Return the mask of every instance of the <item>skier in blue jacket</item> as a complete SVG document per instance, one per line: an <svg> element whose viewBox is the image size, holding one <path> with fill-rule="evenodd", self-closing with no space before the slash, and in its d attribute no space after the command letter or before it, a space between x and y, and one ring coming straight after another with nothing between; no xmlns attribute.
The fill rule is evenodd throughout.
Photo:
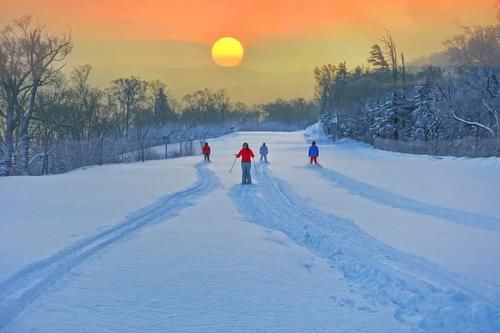
<svg viewBox="0 0 500 333"><path fill-rule="evenodd" d="M263 161L268 164L267 157L269 150L268 152L268 148L265 143L264 142L260 148L260 159L261 163Z"/></svg>
<svg viewBox="0 0 500 333"><path fill-rule="evenodd" d="M318 146L317 146L315 141L313 141L312 144L309 149L310 164L318 164L319 150Z"/></svg>

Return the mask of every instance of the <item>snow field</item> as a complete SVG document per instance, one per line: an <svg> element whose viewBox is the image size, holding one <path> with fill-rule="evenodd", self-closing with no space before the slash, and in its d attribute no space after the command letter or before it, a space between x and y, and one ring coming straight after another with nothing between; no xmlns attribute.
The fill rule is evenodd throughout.
<svg viewBox="0 0 500 333"><path fill-rule="evenodd" d="M10 219L0 223L0 231L11 236L0 246L0 250L11 255L0 258L0 332L61 332L76 331L105 332L169 331L174 332L270 332L497 332L500 328L500 268L496 264L500 250L500 207L494 203L500 187L500 169L496 160L441 158L382 152L352 141L320 146L321 169L307 166L307 144L302 133L242 132L209 141L214 153L210 164L200 164L201 157L93 168L58 176L0 179L0 209ZM266 141L270 150L270 165L255 164L252 169L254 186L242 186L239 162L231 175L229 170L243 142L248 142L256 154L261 143ZM5 204L13 192L16 204ZM23 205L37 210L20 210Z"/></svg>

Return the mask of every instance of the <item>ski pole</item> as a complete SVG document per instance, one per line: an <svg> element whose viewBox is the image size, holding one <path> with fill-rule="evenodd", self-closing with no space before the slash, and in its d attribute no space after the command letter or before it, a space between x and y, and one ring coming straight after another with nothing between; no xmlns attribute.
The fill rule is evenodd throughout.
<svg viewBox="0 0 500 333"><path fill-rule="evenodd" d="M236 163L237 159L237 158L236 156L233 162L232 166L229 172L231 174L234 167Z"/></svg>

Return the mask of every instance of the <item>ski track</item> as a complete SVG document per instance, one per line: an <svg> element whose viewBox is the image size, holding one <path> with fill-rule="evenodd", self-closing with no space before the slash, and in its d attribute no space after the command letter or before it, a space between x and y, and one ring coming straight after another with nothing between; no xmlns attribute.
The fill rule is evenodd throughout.
<svg viewBox="0 0 500 333"><path fill-rule="evenodd" d="M500 229L500 220L495 218L489 217L474 213L447 208L425 203L403 196L392 193L352 178L337 171L330 169L319 167L316 170L321 176L341 188L346 189L349 193L382 205L407 211L413 213L424 215L446 220L454 223L491 230L496 230Z"/></svg>
<svg viewBox="0 0 500 333"><path fill-rule="evenodd" d="M166 221L178 215L182 210L193 205L194 201L219 186L219 182L214 173L201 163L196 165L198 180L187 189L165 196L154 203L131 214L123 222L82 239L47 258L30 264L5 281L0 284L0 332L14 318L38 297L44 293L48 288L81 263L96 253L125 239L145 226Z"/></svg>
<svg viewBox="0 0 500 333"><path fill-rule="evenodd" d="M396 308L394 315L396 319L410 326L416 332L500 332L500 296L496 288L489 286L482 286L480 291L474 289L478 285L448 272L422 258L401 252L373 238L347 219L323 212L308 206L292 192L284 181L271 176L266 166L260 166L256 176L259 183L253 186L234 186L229 193L240 213L250 222L283 232L298 244L329 260L334 268L338 269L347 279L356 283L380 304L393 304Z"/></svg>

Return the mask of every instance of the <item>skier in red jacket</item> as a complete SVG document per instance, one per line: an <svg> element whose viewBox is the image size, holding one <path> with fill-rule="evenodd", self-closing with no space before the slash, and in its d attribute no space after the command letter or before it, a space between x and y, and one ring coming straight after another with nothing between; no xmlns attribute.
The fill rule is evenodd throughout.
<svg viewBox="0 0 500 333"><path fill-rule="evenodd" d="M208 143L205 143L202 149L202 152L204 156L204 161L206 161L210 162L210 158L211 150L210 145L209 147Z"/></svg>
<svg viewBox="0 0 500 333"><path fill-rule="evenodd" d="M242 178L242 184L244 185L248 184L252 184L251 175L251 161L253 157L254 159L254 154L253 152L249 147L248 143L244 143L242 148L238 154L236 154L236 158L240 158L241 156Z"/></svg>

